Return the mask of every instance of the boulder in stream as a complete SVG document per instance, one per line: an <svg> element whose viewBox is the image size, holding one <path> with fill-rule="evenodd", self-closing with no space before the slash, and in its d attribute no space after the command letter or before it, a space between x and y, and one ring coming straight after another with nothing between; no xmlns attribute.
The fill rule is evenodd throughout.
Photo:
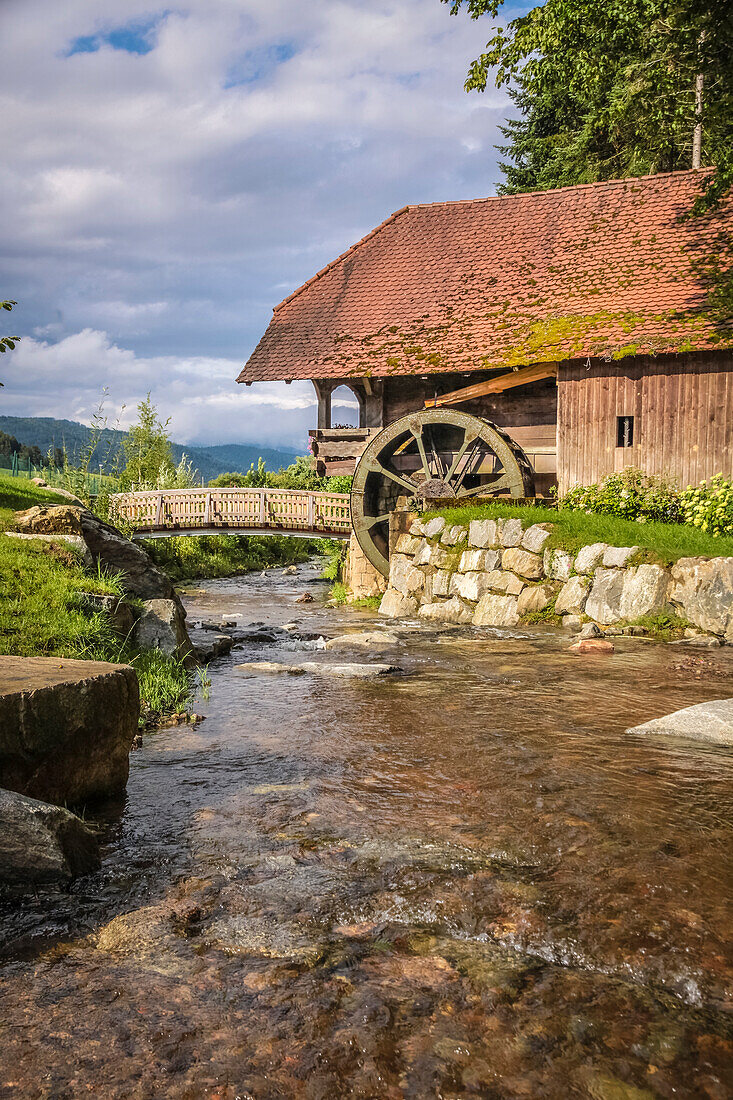
<svg viewBox="0 0 733 1100"><path fill-rule="evenodd" d="M397 644L398 638L396 634L385 631L372 631L368 632L359 632L337 636L327 641L325 645L326 650L355 648L380 649Z"/></svg>
<svg viewBox="0 0 733 1100"><path fill-rule="evenodd" d="M0 656L0 786L26 795L61 804L73 804L123 791L128 777L128 755L138 727L139 697L137 677L132 667L101 662L56 658Z"/></svg>
<svg viewBox="0 0 733 1100"><path fill-rule="evenodd" d="M14 886L68 881L77 876L97 870L100 865L99 849L95 836L80 818L65 809L13 792L0 789L0 882Z"/></svg>
<svg viewBox="0 0 733 1100"><path fill-rule="evenodd" d="M356 679L370 679L392 674L399 674L403 671L400 668L383 663L348 663L330 664L315 662L305 662L298 664L264 661L255 661L236 665L237 670L250 673L301 675L306 673L321 676Z"/></svg>
<svg viewBox="0 0 733 1100"><path fill-rule="evenodd" d="M733 698L719 700L713 700L684 708L627 730L628 734L653 734L690 739L725 745L733 745Z"/></svg>

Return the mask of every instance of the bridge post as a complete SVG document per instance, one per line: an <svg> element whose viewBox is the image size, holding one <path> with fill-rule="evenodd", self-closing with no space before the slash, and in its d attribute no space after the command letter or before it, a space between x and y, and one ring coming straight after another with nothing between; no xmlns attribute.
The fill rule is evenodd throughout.
<svg viewBox="0 0 733 1100"><path fill-rule="evenodd" d="M163 507L163 497L161 491L157 495L156 505L155 522L155 527L162 527L164 522Z"/></svg>
<svg viewBox="0 0 733 1100"><path fill-rule="evenodd" d="M312 530L314 527L315 522L314 513L315 499L312 492L308 494L308 527Z"/></svg>
<svg viewBox="0 0 733 1100"><path fill-rule="evenodd" d="M259 491L259 522L261 527L265 526L266 520L265 495L266 490L262 487Z"/></svg>
<svg viewBox="0 0 733 1100"><path fill-rule="evenodd" d="M209 527L210 521L211 504L212 494L209 490L205 495L205 502L204 517L203 522L205 527Z"/></svg>

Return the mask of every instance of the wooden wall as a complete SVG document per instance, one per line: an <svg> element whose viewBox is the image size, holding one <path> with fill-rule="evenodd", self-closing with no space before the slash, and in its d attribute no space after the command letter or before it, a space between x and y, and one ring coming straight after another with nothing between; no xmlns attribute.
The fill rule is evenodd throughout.
<svg viewBox="0 0 733 1100"><path fill-rule="evenodd" d="M557 387L554 377L462 403L456 409L490 420L506 431L525 451L535 471L535 491L539 494L547 494L556 483L556 441ZM485 380L488 376L486 371L469 374L449 374L428 376L425 380L418 376L397 377L385 379L383 420L386 426L408 413L423 409L425 400L434 397L435 393L442 394Z"/></svg>
<svg viewBox="0 0 733 1100"><path fill-rule="evenodd" d="M455 406L468 413L483 417L506 429L515 426L525 428L555 426L557 413L557 387L554 378L507 390L503 393L490 395ZM418 376L396 377L386 379L384 383L384 399L383 422L386 426L405 414L423 408L425 400L431 399L435 393L442 394L485 380L489 375L484 371L469 375L463 374L432 375L425 380ZM540 430L543 440L547 433Z"/></svg>
<svg viewBox="0 0 733 1100"><path fill-rule="evenodd" d="M683 488L721 471L729 477L733 472L733 354L729 351L603 362L593 359L589 368L581 361L561 364L558 376L558 477L561 493L574 484L588 484L629 465L673 479ZM619 416L634 416L634 446L629 448L617 448L617 420Z"/></svg>

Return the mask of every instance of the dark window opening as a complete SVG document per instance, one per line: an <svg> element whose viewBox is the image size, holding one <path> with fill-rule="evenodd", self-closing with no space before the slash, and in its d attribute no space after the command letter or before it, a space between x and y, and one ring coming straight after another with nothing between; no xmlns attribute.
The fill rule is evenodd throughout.
<svg viewBox="0 0 733 1100"><path fill-rule="evenodd" d="M617 416L617 447L621 448L632 447L634 442L634 416Z"/></svg>

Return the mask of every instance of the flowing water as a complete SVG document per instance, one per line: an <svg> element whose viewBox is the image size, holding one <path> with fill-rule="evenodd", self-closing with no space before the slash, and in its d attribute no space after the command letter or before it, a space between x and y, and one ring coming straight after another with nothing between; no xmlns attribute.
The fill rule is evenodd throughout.
<svg viewBox="0 0 733 1100"><path fill-rule="evenodd" d="M322 607L327 591L313 562L291 577L279 573L207 583L186 597L190 618L235 617L240 626L297 624L268 642L267 629L210 666L211 695L195 704L205 722L152 732L133 755L126 798L94 812L105 841L102 871L62 892L47 890L0 913L0 1096L59 1098L417 1098L591 1097L600 1100L731 1096L733 1049L731 1018L731 754L717 746L626 735L625 728L680 707L733 694L733 654L621 639L613 657L574 657L559 631L536 628L479 632L385 623L370 613ZM377 660L399 667L403 674L359 681L327 674L327 664ZM325 672L289 675L241 670L236 665L253 660L320 663ZM364 648L325 650L320 639L368 630L386 632ZM317 597L312 605L294 602L307 587Z"/></svg>

